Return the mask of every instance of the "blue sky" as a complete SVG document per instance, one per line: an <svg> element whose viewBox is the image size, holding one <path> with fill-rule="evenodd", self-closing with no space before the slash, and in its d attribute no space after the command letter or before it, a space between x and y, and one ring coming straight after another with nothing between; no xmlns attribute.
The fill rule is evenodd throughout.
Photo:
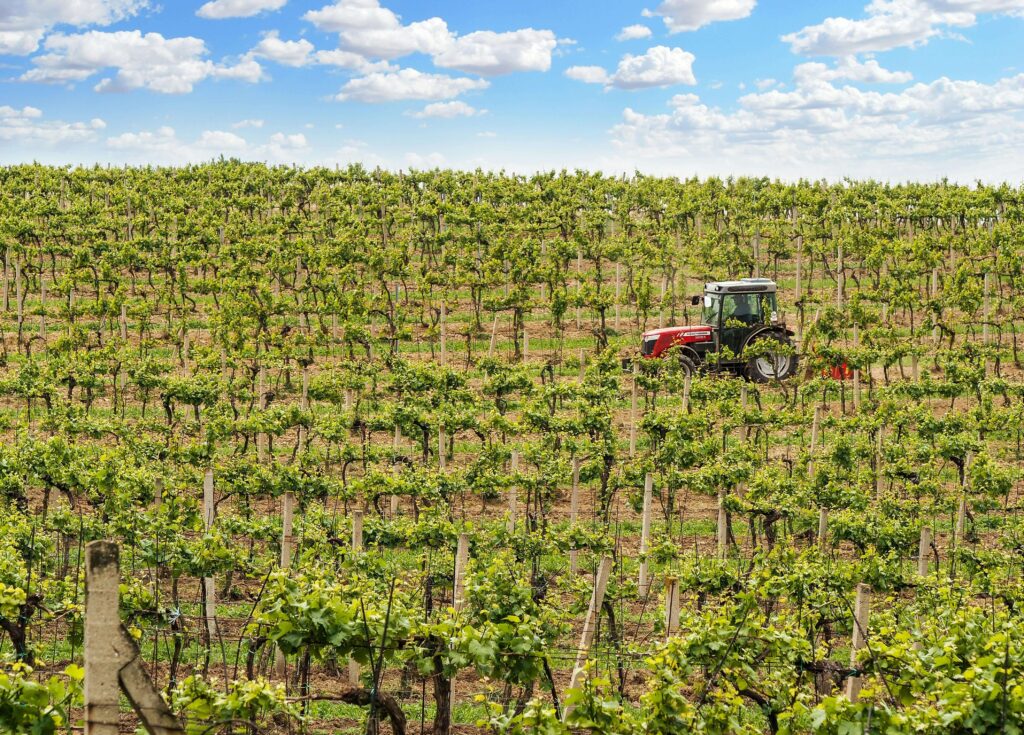
<svg viewBox="0 0 1024 735"><path fill-rule="evenodd" d="M394 168L442 166L529 171L564 167L679 175L758 174L785 178L812 177L1022 182L1024 157L1024 0L722 0L443 2L379 0L0 0L0 161L63 163L184 163L223 155L280 163L342 165L354 161Z"/></svg>

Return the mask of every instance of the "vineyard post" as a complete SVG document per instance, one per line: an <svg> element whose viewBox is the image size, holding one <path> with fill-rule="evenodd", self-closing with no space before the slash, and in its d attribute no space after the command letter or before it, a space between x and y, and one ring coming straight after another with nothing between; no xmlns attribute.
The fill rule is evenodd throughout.
<svg viewBox="0 0 1024 735"><path fill-rule="evenodd" d="M204 620L211 647L217 634L216 613L216 593L213 576L203 577L203 592ZM205 470L203 487L204 495L204 525L206 532L210 531L213 523L215 514L214 495L214 478L212 468Z"/></svg>
<svg viewBox="0 0 1024 735"><path fill-rule="evenodd" d="M842 242L837 245L837 267L836 306L840 311L843 307L844 297L844 283L845 279L844 266L844 255Z"/></svg>
<svg viewBox="0 0 1024 735"><path fill-rule="evenodd" d="M912 379L914 383L920 382L920 367L919 356L915 351L911 357L911 365Z"/></svg>
<svg viewBox="0 0 1024 735"><path fill-rule="evenodd" d="M490 339L488 354L488 357L493 358L496 350L497 337L499 318L498 314L495 313Z"/></svg>
<svg viewBox="0 0 1024 735"><path fill-rule="evenodd" d="M572 461L572 485L570 501L570 529L574 531L578 516L579 496L580 462L578 457L573 456ZM574 546L569 552L570 574L575 575L578 567L578 551Z"/></svg>
<svg viewBox="0 0 1024 735"><path fill-rule="evenodd" d="M468 564L469 556L469 537L467 533L460 533L458 537L457 546L455 557L453 592L453 606L456 613L461 612L465 605L465 584L466 568Z"/></svg>
<svg viewBox="0 0 1024 735"><path fill-rule="evenodd" d="M160 476L154 479L154 502L156 507L160 507L163 501L164 481Z"/></svg>
<svg viewBox="0 0 1024 735"><path fill-rule="evenodd" d="M651 512L653 489L653 476L650 472L645 475L642 514L642 524L640 544L640 561L638 585L638 591L641 598L646 598L650 591L649 568L647 557L650 543L651 523Z"/></svg>
<svg viewBox="0 0 1024 735"><path fill-rule="evenodd" d="M726 559L727 555L727 518L725 505L726 497L726 492L724 488L720 488L718 494L717 539L717 550L718 558L722 560Z"/></svg>
<svg viewBox="0 0 1024 735"><path fill-rule="evenodd" d="M441 472L446 471L446 451L447 447L445 427L443 421L439 423L438 430L438 467Z"/></svg>
<svg viewBox="0 0 1024 735"><path fill-rule="evenodd" d="M809 452L810 457L807 468L807 473L809 478L813 479L815 470L814 463L814 459L820 427L821 413L821 405L815 405L812 422L810 443Z"/></svg>
<svg viewBox="0 0 1024 735"><path fill-rule="evenodd" d="M510 534L514 532L517 518L518 502L518 488L514 476L518 473L519 461L519 452L513 449L511 457L511 473L513 476L513 483L510 487L509 491L508 506L508 517L506 525L507 530Z"/></svg>
<svg viewBox="0 0 1024 735"><path fill-rule="evenodd" d="M861 397L860 368L855 367L853 371L853 405L855 414L860 412ZM855 349L859 348L859 328L857 324L853 324L853 341Z"/></svg>
<svg viewBox="0 0 1024 735"><path fill-rule="evenodd" d="M671 637L678 631L680 614L680 599L678 578L671 576L666 578L665 583L666 592L665 607L665 615L666 637Z"/></svg>
<svg viewBox="0 0 1024 735"><path fill-rule="evenodd" d="M828 509L824 507L819 508L818 531L818 539L819 545L822 551L825 551L827 546L828 522Z"/></svg>
<svg viewBox="0 0 1024 735"><path fill-rule="evenodd" d="M932 543L932 531L930 526L923 524L920 530L917 573L919 577L926 577L928 573L928 556Z"/></svg>
<svg viewBox="0 0 1024 735"><path fill-rule="evenodd" d="M120 664L113 644L119 612L119 549L116 543L108 541L92 541L87 544L85 566L84 665L85 735L119 735L119 696L118 671Z"/></svg>
<svg viewBox="0 0 1024 735"><path fill-rule="evenodd" d="M443 367L447 365L447 308L444 299L442 298L440 306L440 365Z"/></svg>
<svg viewBox="0 0 1024 735"><path fill-rule="evenodd" d="M681 403L681 408L683 412L689 413L690 396L692 384L692 376L688 374L684 376L684 382Z"/></svg>
<svg viewBox="0 0 1024 735"><path fill-rule="evenodd" d="M592 596L584 623L575 664L570 684L570 689L578 689L585 673L585 667L596 630L598 616L602 608L606 589L613 565L613 559L609 556L604 556L601 561L596 573ZM563 721L571 713L572 708L567 706L563 713Z"/></svg>
<svg viewBox="0 0 1024 735"><path fill-rule="evenodd" d="M84 629L85 636L84 677L85 735L116 735L119 731L119 689L124 692L144 728L152 735L184 735L185 730L159 694L142 662L138 645L121 623L119 612L119 546L111 541L91 541L85 547L85 575L86 579Z"/></svg>
<svg viewBox="0 0 1024 735"><path fill-rule="evenodd" d="M9 278L9 248L5 247L4 252L3 271L2 300L3 310L6 314L10 309Z"/></svg>
<svg viewBox="0 0 1024 735"><path fill-rule="evenodd" d="M121 339L126 342L128 338L127 323L127 305L122 302L120 309L120 329ZM73 299L73 289L69 294L69 301Z"/></svg>
<svg viewBox="0 0 1024 735"><path fill-rule="evenodd" d="M47 293L45 277L40 273L40 311L39 334L45 346L46 334L46 311Z"/></svg>
<svg viewBox="0 0 1024 735"><path fill-rule="evenodd" d="M396 478L399 473L399 465L397 459L401 434L399 425L396 423L394 429L392 444L392 449L393 463L392 468L393 474ZM396 518L399 512L400 500L398 494L392 494L390 497L390 514L392 519Z"/></svg>
<svg viewBox="0 0 1024 735"><path fill-rule="evenodd" d="M801 300L802 284L803 248L803 236L798 232L796 239L796 267L794 297L794 303L798 304ZM803 312L801 308L800 313L800 317L797 321L796 330L796 340L798 344L802 344L803 338ZM793 216L793 224L795 229L797 222L797 213L794 207Z"/></svg>
<svg viewBox="0 0 1024 735"><path fill-rule="evenodd" d="M267 404L265 386L265 367L261 361L258 368L257 383L257 393L258 407L261 412L266 410ZM266 461L267 447L267 439L266 435L263 431L259 431L256 436L257 452L257 462L262 465Z"/></svg>
<svg viewBox="0 0 1024 735"><path fill-rule="evenodd" d="M752 245L753 251L753 278L760 278L761 273L760 264L760 250L761 238L760 229L758 228L755 232Z"/></svg>
<svg viewBox="0 0 1024 735"><path fill-rule="evenodd" d="M621 288L621 264L616 261L615 274L615 293L614 316L614 327L617 333L620 326L620 310ZM5 288L6 286L6 276L5 278Z"/></svg>
<svg viewBox="0 0 1024 735"><path fill-rule="evenodd" d="M955 525L953 542L954 546L962 541L964 537L967 508L967 493L969 482L968 475L968 471L973 461L973 452L968 452L965 457L963 472L963 480Z"/></svg>
<svg viewBox="0 0 1024 735"><path fill-rule="evenodd" d="M282 570L290 570L292 558L294 493L287 491L282 497L282 528L280 566ZM286 659L282 650L278 648L275 655L275 666L278 677L284 679L286 675Z"/></svg>
<svg viewBox="0 0 1024 735"><path fill-rule="evenodd" d="M353 558L357 557L361 553L363 546L363 512L360 510L353 510L352 517L352 533L351 546ZM348 673L349 683L353 686L358 686L359 682L360 670L358 662L351 657L348 662Z"/></svg>
<svg viewBox="0 0 1024 735"><path fill-rule="evenodd" d="M856 596L854 612L854 624L851 648L850 661L851 669L855 668L858 651L864 647L867 635L870 610L871 592L870 585L859 583L856 589ZM846 696L852 703L858 699L862 684L862 680L860 676L850 676L847 680Z"/></svg>
<svg viewBox="0 0 1024 735"><path fill-rule="evenodd" d="M634 360L632 367L631 400L630 422L629 445L629 456L634 457L636 450L636 441L637 437L636 424L637 419L638 387L637 379L638 375L638 366L636 361Z"/></svg>
<svg viewBox="0 0 1024 735"><path fill-rule="evenodd" d="M931 274L930 291L930 295L933 300L937 299L938 293L938 285L939 277L938 268L933 268ZM932 339L934 344L938 345L940 341L940 330L937 323L933 328L933 332Z"/></svg>
<svg viewBox="0 0 1024 735"><path fill-rule="evenodd" d="M310 377L308 365L304 365L302 371L302 390L300 400L300 410L305 414L309 409L309 389ZM300 450L305 450L307 441L307 429L304 423L299 424L299 444Z"/></svg>

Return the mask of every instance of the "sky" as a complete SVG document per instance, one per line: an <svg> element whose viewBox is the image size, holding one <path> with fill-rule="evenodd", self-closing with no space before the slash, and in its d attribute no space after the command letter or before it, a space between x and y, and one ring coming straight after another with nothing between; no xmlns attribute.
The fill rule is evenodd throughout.
<svg viewBox="0 0 1024 735"><path fill-rule="evenodd" d="M354 162L393 169L446 167L530 173L564 168L677 176L754 175L792 180L803 178L1024 183L1024 0L443 0L0 0L0 163L101 164L179 164L229 157L280 164L343 166Z"/></svg>

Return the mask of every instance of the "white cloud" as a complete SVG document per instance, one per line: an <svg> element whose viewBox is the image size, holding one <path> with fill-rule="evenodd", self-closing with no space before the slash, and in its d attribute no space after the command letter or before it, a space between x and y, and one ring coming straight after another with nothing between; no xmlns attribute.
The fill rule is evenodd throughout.
<svg viewBox="0 0 1024 735"><path fill-rule="evenodd" d="M1019 13L1024 11L1024 0L872 0L865 8L866 18L829 17L820 23L783 36L782 40L789 44L793 52L806 55L846 56L859 53L887 50L907 46L912 47L927 43L930 38L949 33L949 28L965 28L975 25L978 13Z"/></svg>
<svg viewBox="0 0 1024 735"><path fill-rule="evenodd" d="M661 16L669 32L693 31L714 22L736 20L748 17L755 8L757 0L665 0L654 10L643 10L644 17Z"/></svg>
<svg viewBox="0 0 1024 735"><path fill-rule="evenodd" d="M268 59L287 66L300 67L312 62L312 54L315 48L312 43L304 39L293 41L281 40L277 30L265 32L261 40L249 53L255 56Z"/></svg>
<svg viewBox="0 0 1024 735"><path fill-rule="evenodd" d="M43 119L43 112L35 107L26 106L19 109L0 104L0 141L29 145L57 146L63 144L89 142L95 140L99 131L105 128L106 124L102 119L96 118L86 122L75 122L51 121Z"/></svg>
<svg viewBox="0 0 1024 735"><path fill-rule="evenodd" d="M108 150L116 152L118 158L124 161L166 164L178 164L210 160L220 156L240 158L246 160L266 160L286 163L301 159L311 150L304 134L273 133L263 144L253 143L234 132L219 130L205 130L192 140L182 139L172 127L164 126L155 130L124 133L107 139L106 144Z"/></svg>
<svg viewBox="0 0 1024 735"><path fill-rule="evenodd" d="M435 17L404 24L398 15L375 0L337 0L333 4L305 13L303 17L321 30L338 34L340 50L371 58L391 60L416 53L428 54L437 66L485 75L498 75L521 71L546 71L550 68L552 54L560 42L551 31L528 28L506 32L478 31L459 36L450 30L445 20Z"/></svg>
<svg viewBox="0 0 1024 735"><path fill-rule="evenodd" d="M633 89L668 86L681 84L694 85L696 81L692 68L695 58L693 54L678 48L670 48L663 46L654 46L642 55L627 54L622 57L614 74L609 75L603 68L595 66L583 66L571 67L565 72L568 77L585 83L604 84L606 88Z"/></svg>
<svg viewBox="0 0 1024 735"><path fill-rule="evenodd" d="M538 30L530 28L502 33L487 31L478 31L456 38L443 50L433 56L434 65L487 76L526 71L546 71L550 68L552 52L557 45L555 34L549 30Z"/></svg>
<svg viewBox="0 0 1024 735"><path fill-rule="evenodd" d="M626 108L621 122L612 129L613 144L636 166L642 158L655 168L671 166L674 171L752 173L791 177L806 176L891 178L957 176L986 178L1019 177L1020 151L1024 146L1024 73L988 84L942 78L928 84L915 84L899 92L885 93L863 90L804 75L792 92L772 91L741 96L738 110L728 111L704 104L695 94L673 96L667 114L647 115Z"/></svg>
<svg viewBox="0 0 1024 735"><path fill-rule="evenodd" d="M59 24L78 26L98 25L103 26L131 17L148 5L148 0L3 0L0 4L0 55L24 55L35 51L44 34L51 28Z"/></svg>
<svg viewBox="0 0 1024 735"><path fill-rule="evenodd" d="M605 84L608 80L608 73L603 67L597 66L574 66L566 69L565 74L568 78L585 83L596 84Z"/></svg>
<svg viewBox="0 0 1024 735"><path fill-rule="evenodd" d="M231 127L234 129L251 128L262 128L266 122L262 119L246 119L233 123Z"/></svg>
<svg viewBox="0 0 1024 735"><path fill-rule="evenodd" d="M33 58L34 67L21 76L22 81L54 83L72 83L82 81L106 69L116 69L116 77L103 79L93 88L97 91L125 91L142 88L161 93L178 94L191 92L194 85L208 78L234 79L253 83L262 79L262 68L253 58L246 58L235 64L216 64L208 59L205 44L201 39L192 37L166 38L158 33L143 34L137 30L112 32L91 31L72 35L54 33L45 40L46 53Z"/></svg>
<svg viewBox="0 0 1024 735"><path fill-rule="evenodd" d="M457 101L432 103L425 106L422 110L412 113L411 116L417 118L442 118L471 117L486 114L487 110L478 109L464 102L456 100Z"/></svg>
<svg viewBox="0 0 1024 735"><path fill-rule="evenodd" d="M375 73L349 80L342 88L336 99L340 101L352 100L361 102L376 103L403 100L442 100L456 97L468 91L484 89L490 85L487 81L462 77L452 77L447 75L426 73L409 68L390 73Z"/></svg>
<svg viewBox="0 0 1024 735"><path fill-rule="evenodd" d="M424 155L413 153L406 153L405 160L410 167L417 168L437 168L445 164L445 157L440 153L435 152Z"/></svg>
<svg viewBox="0 0 1024 735"><path fill-rule="evenodd" d="M220 19L246 17L250 17L266 11L272 11L280 9L286 4L287 0L211 0L203 5L196 11L196 15L208 19Z"/></svg>
<svg viewBox="0 0 1024 735"><path fill-rule="evenodd" d="M829 68L824 64L816 62L811 62L798 65L794 70L794 79L799 84L816 80L825 81L831 81L844 79L869 84L901 84L909 82L914 78L910 72L886 70L876 60L870 59L864 62L860 62L854 57L847 57L838 61L834 68Z"/></svg>
<svg viewBox="0 0 1024 735"><path fill-rule="evenodd" d="M773 78L766 78L764 79L759 79L755 81L755 85L758 89L763 91L780 85L779 81Z"/></svg>
<svg viewBox="0 0 1024 735"><path fill-rule="evenodd" d="M652 32L650 28L641 24L635 24L624 27L615 37L617 41L625 41L643 39L648 38L652 36Z"/></svg>

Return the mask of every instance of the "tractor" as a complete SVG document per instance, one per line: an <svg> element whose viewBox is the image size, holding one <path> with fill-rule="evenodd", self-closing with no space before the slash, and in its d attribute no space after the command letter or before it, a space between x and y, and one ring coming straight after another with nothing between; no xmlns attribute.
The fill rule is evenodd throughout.
<svg viewBox="0 0 1024 735"><path fill-rule="evenodd" d="M650 359L672 357L678 360L684 373L690 374L709 369L731 371L757 383L788 378L796 372L798 359L792 347L794 335L779 318L777 303L777 284L770 279L744 278L739 280L706 283L703 296L692 296L691 305L702 307L701 324L663 328L647 331L642 336L641 357ZM755 355L743 357L748 347L761 340L774 341L787 347L777 353L759 349Z"/></svg>

